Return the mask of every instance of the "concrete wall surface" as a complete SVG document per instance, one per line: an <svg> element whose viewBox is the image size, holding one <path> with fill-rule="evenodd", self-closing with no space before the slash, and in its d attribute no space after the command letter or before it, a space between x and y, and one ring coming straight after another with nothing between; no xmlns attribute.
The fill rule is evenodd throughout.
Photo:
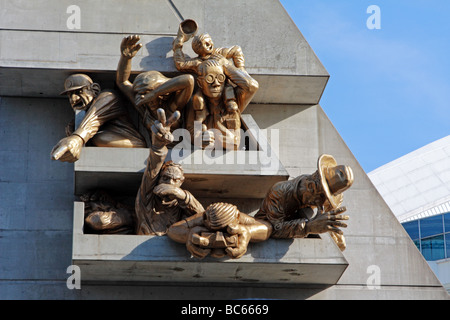
<svg viewBox="0 0 450 320"><path fill-rule="evenodd" d="M266 288L259 286L228 287L221 285L182 284L183 291L176 283L161 284L121 285L111 283L98 286L90 284L83 285L82 290L69 290L66 285L68 266L72 263L73 193L73 165L50 161L49 150L63 134L65 124L74 116L66 101L62 99L12 98L2 97L0 105L1 172L0 191L0 237L0 299L95 299L102 298L173 299L191 299L193 291L198 299L265 298L292 299L448 299L447 294L409 238L376 191L319 106L250 105L249 110L261 127L280 130L280 159L292 176L314 171L318 154L324 152L335 155L339 163L350 164L355 172L355 184L346 193L344 201L350 215L349 226L346 231L347 247L343 254L349 265L337 284L328 288L311 286L277 287ZM299 139L295 145L288 138L291 134L308 137L305 131L318 132L309 139ZM370 280L375 271L379 271L379 283ZM297 153L286 152L290 148ZM51 118L52 125L46 125Z"/></svg>
<svg viewBox="0 0 450 320"><path fill-rule="evenodd" d="M447 293L409 237L383 200L318 103L328 79L328 73L277 0L235 0L226 2L217 0L77 1L81 11L81 29L67 30L69 0L10 1L0 0L0 299L240 299L244 298L299 299L450 299ZM334 155L339 164L351 165L356 181L345 193L344 202L350 219L345 233L347 248L342 254L348 265L338 282L330 286L308 284L284 285L255 285L251 283L235 286L213 283L120 283L116 282L84 283L81 290L69 289L67 268L72 264L72 250L74 202L74 165L50 160L50 150L64 135L64 127L74 116L67 99L59 97L66 75L80 71L89 72L105 89L113 84L115 70L119 57L119 41L128 34L141 34L144 47L133 63L133 73L152 69L174 74L170 48L179 23L184 18L195 18L202 30L210 32L218 46L241 44L246 56L247 70L261 83L258 95L244 112L252 116L259 128L267 130L272 150L278 150L277 157L291 178L316 171L319 154L326 153ZM240 199L241 210L250 213L255 211L257 199ZM201 199L206 204L214 199Z"/></svg>
<svg viewBox="0 0 450 320"><path fill-rule="evenodd" d="M172 43L181 21L188 18L195 19L199 26L199 31L211 34L216 47L241 46L245 56L246 68L260 83L275 88L269 93L260 89L253 100L259 102L318 103L328 80L329 75L307 42L278 1L268 0L233 0L228 6L219 0L191 0L187 1L147 0L76 1L77 11L72 11L73 1L39 0L35 1L21 0L12 1L0 0L0 69L0 95L13 95L55 97L62 90L54 84L61 84L72 70L88 72L99 77L105 85L111 85L111 77L104 78L102 74L115 72L120 54L120 45L122 38L131 34L140 34L143 47L133 60L132 71L155 70L170 74L176 71L172 57ZM191 42L187 42L183 49L190 57L195 56L191 48ZM79 13L79 29L72 27L74 15ZM49 76L41 78L41 72ZM28 48L23 48L25 42Z"/></svg>

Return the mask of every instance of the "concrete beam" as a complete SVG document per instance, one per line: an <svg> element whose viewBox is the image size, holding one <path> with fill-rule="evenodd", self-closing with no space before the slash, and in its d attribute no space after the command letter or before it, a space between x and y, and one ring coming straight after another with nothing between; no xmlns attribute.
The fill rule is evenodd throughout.
<svg viewBox="0 0 450 320"><path fill-rule="evenodd" d="M216 47L240 45L245 55L247 71L260 82L261 88L253 101L260 103L318 104L330 76L280 3L275 0L250 1L234 0L232 6L224 6L223 2L202 0L178 1L153 0L144 2L136 0L129 1L111 0L106 9L103 2L77 1L80 12L80 29L69 29L67 23L73 13L66 13L72 2L45 0L31 2L20 0L12 2L2 0L0 17L0 96L56 97L62 91L64 80L72 72L86 72L94 78L98 77L104 87L113 84L115 72L120 55L119 48L122 37L132 34L140 34L143 47L134 59L132 69L134 74L149 70L158 70L170 76L177 74L172 57L172 43L182 18L193 18L199 23L199 32L208 32L213 38ZM187 55L195 56L188 42L185 46ZM136 8L127 18L122 16L122 12L129 12L129 8ZM214 15L215 19L203 18Z"/></svg>
<svg viewBox="0 0 450 320"><path fill-rule="evenodd" d="M242 117L244 127L253 131L247 130L249 137L257 149L253 150L243 150L223 152L218 149L214 155L205 150L191 150L192 146L189 142L180 149L171 149L165 161L172 160L182 165L185 173L185 181L182 186L198 197L227 198L264 198L268 190L277 182L287 180L290 176L279 160L276 150L272 150L265 136L259 129L251 115L245 113ZM122 194L135 195L139 187L150 149L140 148L127 149L119 148L84 147L80 160L75 163L75 194L79 195L93 189L104 189ZM181 156L182 150L187 154Z"/></svg>
<svg viewBox="0 0 450 320"><path fill-rule="evenodd" d="M289 239L270 239L262 243L250 244L247 253L239 259L223 258L219 259L208 257L201 260L192 258L184 245L176 243L167 237L127 235L99 235L83 234L84 212L84 202L74 202L73 263L81 268L82 281L90 282L123 282L138 281L142 283L149 282L208 282L244 285L269 284L297 285L301 284L330 285L335 284L348 266L347 262L338 248L327 234L321 238Z"/></svg>

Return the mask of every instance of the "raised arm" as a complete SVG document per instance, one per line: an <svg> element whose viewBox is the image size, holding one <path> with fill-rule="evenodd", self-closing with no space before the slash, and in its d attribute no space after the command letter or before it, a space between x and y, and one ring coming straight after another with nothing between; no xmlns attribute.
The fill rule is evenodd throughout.
<svg viewBox="0 0 450 320"><path fill-rule="evenodd" d="M190 58L186 58L182 50L185 39L182 35L178 35L175 39L173 43L173 53L174 51L173 57L174 63L178 71L183 72L189 72L197 74L197 70L201 60L197 58L192 59Z"/></svg>
<svg viewBox="0 0 450 320"><path fill-rule="evenodd" d="M158 119L152 127L152 143L147 160L147 164L143 174L139 190L135 202L135 210L137 221L136 232L138 235L143 234L151 234L150 225L151 224L147 217L148 209L151 205L153 197L154 189L157 184L159 178L159 174L168 152L167 145L173 141L173 136L170 131L170 126L179 119L180 113L176 112L166 121L165 113L163 109L158 109Z"/></svg>
<svg viewBox="0 0 450 320"><path fill-rule="evenodd" d="M116 75L116 83L119 88L134 105L135 101L133 89L133 86L129 79L131 72L131 59L135 56L142 46L142 44L137 42L141 39L138 35L133 35L123 38L120 46L121 56L118 65Z"/></svg>

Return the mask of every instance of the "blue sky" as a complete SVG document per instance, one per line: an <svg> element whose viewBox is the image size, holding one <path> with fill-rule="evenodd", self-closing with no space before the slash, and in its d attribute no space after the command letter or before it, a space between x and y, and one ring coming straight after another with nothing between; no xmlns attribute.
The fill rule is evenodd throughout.
<svg viewBox="0 0 450 320"><path fill-rule="evenodd" d="M320 104L364 170L368 172L419 148L450 134L450 0L375 0L371 1L357 0L280 0L283 5L322 63L331 75ZM380 7L381 29L369 29L366 24L372 14L366 11L371 4Z"/></svg>

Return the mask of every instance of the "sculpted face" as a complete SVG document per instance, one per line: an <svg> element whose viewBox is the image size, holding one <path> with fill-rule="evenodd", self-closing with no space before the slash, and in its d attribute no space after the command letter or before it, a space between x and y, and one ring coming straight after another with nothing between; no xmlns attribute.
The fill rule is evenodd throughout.
<svg viewBox="0 0 450 320"><path fill-rule="evenodd" d="M200 87L201 87L203 92L207 97L212 98L218 98L222 95L225 85L226 76L223 71L223 67L219 66L208 66L206 69L205 75L198 78L198 82Z"/></svg>
<svg viewBox="0 0 450 320"><path fill-rule="evenodd" d="M303 205L318 206L322 206L326 200L326 197L319 183L310 177L304 177L300 183L297 191L298 193L298 197L301 201Z"/></svg>
<svg viewBox="0 0 450 320"><path fill-rule="evenodd" d="M84 87L79 89L67 92L67 95L72 108L74 111L79 110L85 110L88 108L95 97L95 93L91 89L87 87Z"/></svg>
<svg viewBox="0 0 450 320"><path fill-rule="evenodd" d="M195 53L196 53L201 57L206 57L212 54L214 50L214 44L209 34L202 34L195 37L194 38L192 43L192 47Z"/></svg>
<svg viewBox="0 0 450 320"><path fill-rule="evenodd" d="M176 167L167 167L162 173L159 182L159 184L167 184L180 188L184 180L184 176L182 172Z"/></svg>
<svg viewBox="0 0 450 320"><path fill-rule="evenodd" d="M209 55L213 52L214 48L214 45L212 40L210 36L206 36L203 40L202 38L202 43L201 54L204 55Z"/></svg>

